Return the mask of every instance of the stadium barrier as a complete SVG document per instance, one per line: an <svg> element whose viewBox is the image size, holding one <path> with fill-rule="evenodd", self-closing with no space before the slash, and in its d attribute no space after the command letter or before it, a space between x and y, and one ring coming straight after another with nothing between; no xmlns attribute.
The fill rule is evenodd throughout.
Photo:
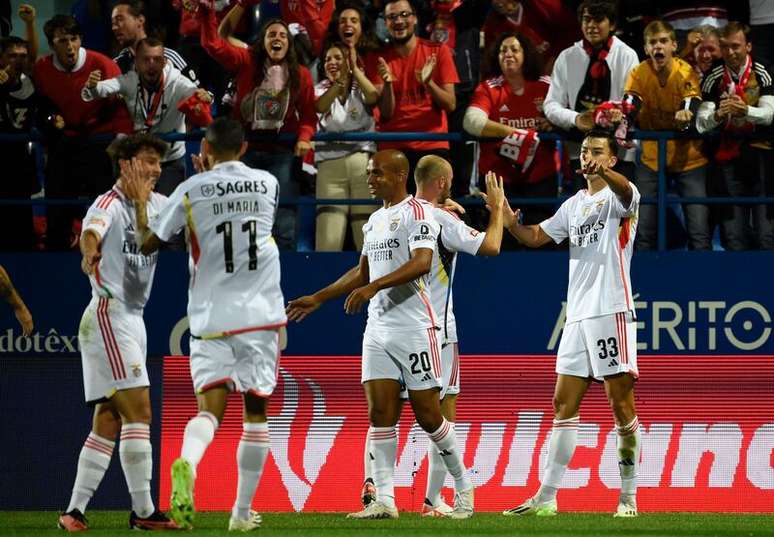
<svg viewBox="0 0 774 537"><path fill-rule="evenodd" d="M659 175L658 193L656 197L642 197L642 204L657 204L657 249L662 252L667 250L667 218L669 206L687 203L718 204L774 204L774 196L762 197L683 197L670 195L666 175L666 147L669 140L698 138L697 134L671 131L650 131L632 130L632 139L656 141L658 145ZM358 132L354 133L319 133L314 136L313 141L412 141L416 140L457 142L483 140L464 133L388 132ZM297 206L299 210L299 226L300 234L297 239L297 251L314 251L314 222L316 205L339 204L374 204L372 199L355 199L351 200L327 199L301 196L292 198L282 197L279 204ZM166 141L184 141L188 143L186 159L199 149L192 142L199 142L203 136L203 130L196 130L186 133L169 133L158 135ZM52 204L61 205L88 205L94 200L50 200L38 197L30 200L16 200L0 199L0 205L30 204L40 206ZM566 197L559 196L555 198L509 198L511 205L515 207L561 203ZM37 128L26 134L10 134L0 133L0 143L7 141L28 141L36 144L43 140ZM276 137L252 135L247 138L258 141L265 140L291 142L297 139L293 134L284 133ZM555 132L542 132L539 139L557 141L560 153L567 138ZM90 137L96 141L110 141L112 136L103 134ZM479 200L461 200L464 205L481 204ZM711 133L700 137L708 140L717 138L717 133ZM42 174L42 165L38 174Z"/></svg>

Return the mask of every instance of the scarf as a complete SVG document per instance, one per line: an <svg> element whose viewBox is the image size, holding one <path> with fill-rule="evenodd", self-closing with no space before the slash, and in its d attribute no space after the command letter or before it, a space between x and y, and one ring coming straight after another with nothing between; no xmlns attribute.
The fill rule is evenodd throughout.
<svg viewBox="0 0 774 537"><path fill-rule="evenodd" d="M721 138L716 155L717 162L727 162L740 156L741 141L734 135L751 133L755 126L744 118L734 117L728 117L723 128L724 134ZM722 95L730 96L737 95L747 104L747 99L745 91L753 71L753 62L748 54L738 82L734 82L732 73L728 66L724 64L724 70L720 90Z"/></svg>
<svg viewBox="0 0 774 537"><path fill-rule="evenodd" d="M581 113L592 109L599 104L609 99L611 84L611 76L609 67L606 60L608 56L613 43L613 38L611 35L603 46L596 51L586 39L583 40L583 47L590 59L584 81L578 93L575 106L575 110Z"/></svg>
<svg viewBox="0 0 774 537"><path fill-rule="evenodd" d="M282 127L288 110L290 97L288 65L284 63L280 65L264 65L264 77L260 85L253 89L242 101L240 105L240 110L243 120L250 125L252 130L274 130L279 131Z"/></svg>

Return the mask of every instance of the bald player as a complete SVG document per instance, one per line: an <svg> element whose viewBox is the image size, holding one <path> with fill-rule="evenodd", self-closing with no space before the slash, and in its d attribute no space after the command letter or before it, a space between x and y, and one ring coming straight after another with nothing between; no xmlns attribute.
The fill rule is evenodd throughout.
<svg viewBox="0 0 774 537"><path fill-rule="evenodd" d="M408 159L396 149L377 152L368 163L368 183L371 194L383 201L383 207L372 214L364 227L364 244L359 263L333 283L313 294L290 301L287 308L288 319L299 321L331 299L347 295L344 306L347 313L355 314L368 302L368 320L363 339L361 379L368 403L370 427L368 433L373 477L377 492L376 499L359 512L350 514L350 518L365 519L397 518L393 478L397 448L396 426L401 414L400 391L404 382L417 422L429 435L435 449L443 454L443 462L455 481L455 505L451 518L468 518L473 515L474 490L459 453L454 429L441 413L439 393L442 386L442 372L439 339L441 323L433 308L430 292L430 274L439 231L432 204L407 194Z"/></svg>

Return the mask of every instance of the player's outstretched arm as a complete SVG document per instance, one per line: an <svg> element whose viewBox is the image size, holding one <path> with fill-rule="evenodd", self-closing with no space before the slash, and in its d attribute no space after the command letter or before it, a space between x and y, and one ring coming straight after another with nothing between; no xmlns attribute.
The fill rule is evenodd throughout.
<svg viewBox="0 0 774 537"><path fill-rule="evenodd" d="M629 206L632 200L633 192L630 182L626 177L610 168L603 166L596 161L590 160L587 164L581 171L583 174L592 175L597 175L603 179L608 185L611 190L620 200L625 207Z"/></svg>
<svg viewBox="0 0 774 537"><path fill-rule="evenodd" d="M485 237L476 254L482 256L495 256L499 254L503 235L503 210L506 203L502 177L497 178L497 175L490 170L485 176L487 191L488 195L484 195L490 214L489 223L485 232Z"/></svg>
<svg viewBox="0 0 774 537"><path fill-rule="evenodd" d="M359 264L345 273L333 283L311 295L303 296L290 301L287 306L286 311L289 320L298 321L303 320L306 316L315 311L324 303L330 300L349 293L354 290L368 283L369 275L367 257L361 256Z"/></svg>
<svg viewBox="0 0 774 537"><path fill-rule="evenodd" d="M411 252L411 258L396 270L363 286L353 290L345 300L345 311L349 314L355 314L380 290L404 284L414 280L430 272L432 264L433 249L429 248L417 248Z"/></svg>
<svg viewBox="0 0 774 537"><path fill-rule="evenodd" d="M509 232L520 242L525 245L532 248L536 248L548 243L552 240L539 225L523 225L519 223L520 215L520 210L516 209L508 220L511 221L507 226Z"/></svg>
<svg viewBox="0 0 774 537"><path fill-rule="evenodd" d="M0 295L14 310L17 319L22 327L23 335L27 336L31 335L34 326L31 314L20 296L15 289L8 274L4 268L0 264Z"/></svg>

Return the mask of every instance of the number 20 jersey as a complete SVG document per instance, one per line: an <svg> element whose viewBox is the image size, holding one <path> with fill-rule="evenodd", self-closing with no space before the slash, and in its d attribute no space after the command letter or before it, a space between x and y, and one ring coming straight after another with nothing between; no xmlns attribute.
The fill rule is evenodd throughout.
<svg viewBox="0 0 774 537"><path fill-rule="evenodd" d="M435 250L439 227L433 215L433 206L425 201L409 196L402 201L390 207L383 207L374 212L363 227L364 239L362 254L368 258L370 282L393 272L409 261L412 251L419 248ZM369 302L367 328L387 331L438 328L439 324L432 306L429 283L430 275L426 274L410 282L381 290Z"/></svg>
<svg viewBox="0 0 774 537"><path fill-rule="evenodd" d="M180 184L170 197L169 203L149 226L161 240L169 241L180 229L185 229L188 246L190 275L188 312L191 336L203 338L219 337L256 330L272 329L286 324L284 301L280 287L280 266L278 249L271 234L279 197L279 185L277 179L267 171L251 169L237 160L218 164L211 170L194 176Z"/></svg>

